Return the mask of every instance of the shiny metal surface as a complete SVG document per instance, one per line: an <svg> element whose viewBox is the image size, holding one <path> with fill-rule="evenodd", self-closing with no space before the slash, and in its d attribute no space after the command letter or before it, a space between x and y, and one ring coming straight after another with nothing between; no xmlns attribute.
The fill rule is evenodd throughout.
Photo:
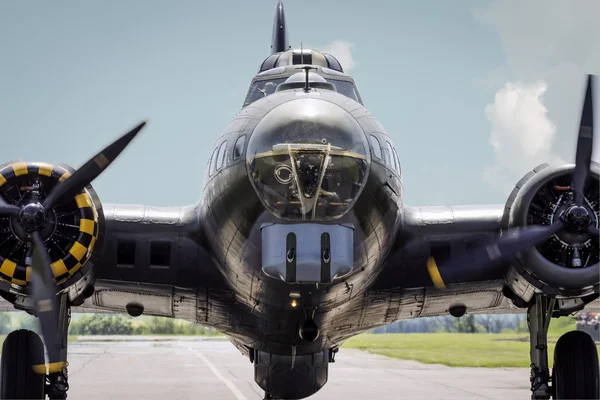
<svg viewBox="0 0 600 400"><path fill-rule="evenodd" d="M392 142L381 123L364 107L354 81L334 57L312 50L290 50L281 1L277 4L271 53L251 82L243 107L215 143L205 172L202 196L197 204L177 207L101 203L91 187L90 193L99 215L99 235L94 254L84 269L65 286L75 312L125 313L131 303L148 315L177 318L213 327L227 335L240 352L255 364L257 382L275 397L306 397L326 383L330 352L353 335L404 319L446 315L451 306L465 306L468 313L521 313L536 292L574 298L558 301L559 311L572 312L591 300L589 307L597 307L598 282L571 292L548 285L537 276L545 266L533 252L521 255L513 266L501 265L496 269L486 269L475 278L467 276L438 290L427 261L432 257L440 264L498 236L506 227L522 225L531 189L555 169L536 168L519 182L505 205L418 207L404 206L401 164ZM329 83L310 89L276 86L298 72L297 65L306 63L314 65L314 73ZM0 283L0 309L33 309L32 298L6 283ZM320 194L343 196L343 211L317 213ZM292 217L284 212L289 203L275 204L268 196L284 185L279 193L301 202L301 213ZM301 380L284 368L297 362L307 372ZM298 329L311 325L319 336L304 341ZM256 166L257 157L273 165ZM302 235L322 235L320 241ZM346 165L349 160L361 160L357 165ZM287 155L289 163L276 158ZM290 243L298 245L290 254ZM288 187L295 179L296 189ZM288 274L293 262L294 274Z"/></svg>

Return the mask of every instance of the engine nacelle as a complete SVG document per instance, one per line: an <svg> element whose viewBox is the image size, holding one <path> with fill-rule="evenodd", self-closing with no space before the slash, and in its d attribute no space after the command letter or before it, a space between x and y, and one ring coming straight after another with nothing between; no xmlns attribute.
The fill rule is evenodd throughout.
<svg viewBox="0 0 600 400"><path fill-rule="evenodd" d="M518 254L506 277L507 286L518 296L528 302L535 292L542 292L549 296L561 298L570 297L582 297L598 292L600 277L600 248L598 240L586 233L571 232L564 230L553 235L539 246ZM571 175L574 165L551 167L547 164L542 164L529 173L517 183L507 201L503 221L503 228L510 228L528 225L550 225L561 217L573 195L571 188ZM592 222L598 228L600 213L600 194L599 190L600 164L592 162L591 173L586 185L584 206L592 217Z"/></svg>
<svg viewBox="0 0 600 400"><path fill-rule="evenodd" d="M71 300L79 298L92 281L92 255L102 245L103 215L100 202L91 184L71 199L63 202L45 213L45 217L41 217L38 226L42 226L39 231L45 243L51 262L52 269L59 291L68 290ZM29 204L42 202L55 185L69 177L74 170L67 166L33 162L11 162L0 166L0 196L8 203L23 207ZM31 247L30 228L21 216L0 216L0 289L5 298L14 299L25 294L30 279Z"/></svg>

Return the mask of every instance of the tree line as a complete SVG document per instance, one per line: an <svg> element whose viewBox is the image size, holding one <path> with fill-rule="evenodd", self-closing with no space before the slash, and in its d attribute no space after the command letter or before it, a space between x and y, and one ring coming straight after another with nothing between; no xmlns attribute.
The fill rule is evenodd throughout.
<svg viewBox="0 0 600 400"><path fill-rule="evenodd" d="M72 319L69 325L69 335L192 335L213 336L219 334L216 330L189 322L165 317L143 317L136 319L128 316L109 314L84 314ZM39 323L35 317L24 313L16 318L11 318L10 313L0 313L0 334L7 334L16 329L28 329L40 333Z"/></svg>
<svg viewBox="0 0 600 400"><path fill-rule="evenodd" d="M502 315L478 315L468 314L462 317L458 318L450 316L431 317L401 321L390 325L373 329L371 333L422 333L437 332L460 333L495 333L512 332L523 333L528 332L528 327L525 314Z"/></svg>

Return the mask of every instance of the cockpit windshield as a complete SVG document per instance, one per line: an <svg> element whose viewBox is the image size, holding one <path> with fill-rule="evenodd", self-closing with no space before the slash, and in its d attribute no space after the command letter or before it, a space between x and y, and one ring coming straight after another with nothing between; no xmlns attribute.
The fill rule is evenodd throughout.
<svg viewBox="0 0 600 400"><path fill-rule="evenodd" d="M279 84L284 82L288 78L286 77L282 78L278 78L269 80L262 80L254 82L251 87L244 106L248 105L262 98L274 93L276 89Z"/></svg>
<svg viewBox="0 0 600 400"><path fill-rule="evenodd" d="M355 86L352 82L334 79L327 79L328 82L333 83L336 87L337 92L358 102L359 100L357 95Z"/></svg>
<svg viewBox="0 0 600 400"><path fill-rule="evenodd" d="M259 80L252 83L249 93L244 104L246 106L264 97L266 97L274 93L278 85L285 82L289 77L282 77L284 78L279 78L263 80ZM358 102L359 101L354 84L350 81L326 78L328 82L332 83L335 85L337 92Z"/></svg>

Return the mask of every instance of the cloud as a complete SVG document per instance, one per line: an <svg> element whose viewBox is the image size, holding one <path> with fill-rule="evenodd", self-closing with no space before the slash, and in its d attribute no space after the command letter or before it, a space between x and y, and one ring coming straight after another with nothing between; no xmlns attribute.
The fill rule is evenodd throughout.
<svg viewBox="0 0 600 400"><path fill-rule="evenodd" d="M336 40L319 50L319 51L330 54L337 58L345 72L350 71L355 65L355 61L352 54L354 45L351 42L342 40Z"/></svg>
<svg viewBox="0 0 600 400"><path fill-rule="evenodd" d="M597 17L600 13L600 0L579 0L575 8L572 3L558 0L493 0L484 8L473 10L474 17L480 22L494 29L498 35L505 57L505 62L475 82L481 86L493 86L497 91L493 103L487 106L485 111L491 126L490 140L496 155L495 163L489 166L484 173L484 178L493 186L504 191L503 181L512 181L511 186L527 172L541 162L559 163L574 161L576 139L584 91L585 75L591 73L600 74L600 26L597 22ZM596 140L593 158L600 161L600 140Z"/></svg>
<svg viewBox="0 0 600 400"><path fill-rule="evenodd" d="M490 143L494 150L496 158L496 163L486 168L483 173L484 179L491 185L504 190L510 189L516 182L512 178L523 175L525 171L544 162L559 163L564 162L557 156L552 154L551 150L556 132L556 125L548 119L546 106L544 104L544 96L548 85L544 82L540 81L532 84L525 84L520 82L508 83L496 93L493 103L486 106L485 111L491 126Z"/></svg>

